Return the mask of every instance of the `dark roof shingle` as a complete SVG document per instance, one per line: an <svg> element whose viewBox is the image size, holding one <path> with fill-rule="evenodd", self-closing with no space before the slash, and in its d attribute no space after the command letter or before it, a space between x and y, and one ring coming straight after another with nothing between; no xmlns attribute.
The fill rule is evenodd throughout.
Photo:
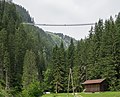
<svg viewBox="0 0 120 97"><path fill-rule="evenodd" d="M83 83L81 84L94 84L101 83L106 79L96 79L94 80L87 80Z"/></svg>

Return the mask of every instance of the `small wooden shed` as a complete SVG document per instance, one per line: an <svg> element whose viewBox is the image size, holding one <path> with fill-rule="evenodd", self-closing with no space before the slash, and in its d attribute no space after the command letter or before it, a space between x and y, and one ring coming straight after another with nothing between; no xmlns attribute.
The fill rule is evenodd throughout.
<svg viewBox="0 0 120 97"><path fill-rule="evenodd" d="M106 91L107 87L106 84L107 86L105 79L96 79L94 80L87 80L83 83L85 90L85 92L99 92Z"/></svg>

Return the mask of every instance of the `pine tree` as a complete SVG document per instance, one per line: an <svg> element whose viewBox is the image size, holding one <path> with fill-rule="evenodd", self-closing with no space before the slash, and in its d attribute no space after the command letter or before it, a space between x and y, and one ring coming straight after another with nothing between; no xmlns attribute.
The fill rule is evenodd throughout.
<svg viewBox="0 0 120 97"><path fill-rule="evenodd" d="M87 68L87 64L88 66L87 62L88 58L87 59L88 55L87 53L88 45L86 41L88 40L83 41L85 40L81 39L82 40L78 41L77 46L75 52L75 62L74 60L75 64L74 62L75 65L73 69L74 78L75 90L77 91L81 91L82 89L82 84L81 86L82 82L84 82L87 78L87 73L86 75L87 71L86 73L87 69L86 71Z"/></svg>
<svg viewBox="0 0 120 97"><path fill-rule="evenodd" d="M80 69L83 68L81 60L81 52L80 52L82 48L81 48L80 44L81 46L80 41L78 41L77 46L75 50L75 59L74 63L75 65L73 69L74 82L75 86L75 91L78 92L79 91L80 93L81 89L81 84L83 80L82 81L83 75L83 70ZM82 41L82 40L81 39L81 41Z"/></svg>
<svg viewBox="0 0 120 97"><path fill-rule="evenodd" d="M114 44L115 37L114 36L116 32L115 27L114 21L113 20L111 16L110 19L111 20L106 20L105 22L105 26L104 33L103 33L101 41L102 41L100 49L100 58L101 56L100 60L100 64L101 64L100 68L103 69L101 73L101 76L107 79L110 86L109 86L112 90L114 86L114 90L115 89L115 85L116 81L115 83L116 78L115 77L115 72L116 74L114 63L114 58L113 54ZM107 69L107 73L106 71ZM112 89L111 87L112 85Z"/></svg>
<svg viewBox="0 0 120 97"><path fill-rule="evenodd" d="M59 49L59 64L61 67L61 80L62 88L62 92L67 91L66 86L67 88L67 81L68 83L67 79L68 79L66 75L67 73L66 60L65 55L65 51L63 42L62 41Z"/></svg>
<svg viewBox="0 0 120 97"><path fill-rule="evenodd" d="M72 69L74 65L74 51L75 47L74 46L73 39L71 39L71 42L68 48L67 57L67 67ZM68 68L68 70L69 70L69 69Z"/></svg>
<svg viewBox="0 0 120 97"><path fill-rule="evenodd" d="M39 68L38 70L39 72L38 71L39 75L39 81L42 82L43 82L44 76L43 72L46 70L45 65L45 61L42 50L40 54L40 51L38 55L37 56L39 57L36 58L38 63L37 67Z"/></svg>
<svg viewBox="0 0 120 97"><path fill-rule="evenodd" d="M26 50L26 40L27 36L25 31L24 30L23 26L21 24L20 26L17 30L15 34L15 71L16 85L16 87L17 85L16 90L18 89L18 91L21 91L22 87L22 81L23 67L24 58Z"/></svg>
<svg viewBox="0 0 120 97"><path fill-rule="evenodd" d="M116 27L116 31L114 32L116 32L114 36L114 46L113 53L114 59L115 69L117 73L115 76L117 77L117 83L116 87L117 85L117 90L120 90L120 13L119 13L115 22Z"/></svg>
<svg viewBox="0 0 120 97"><path fill-rule="evenodd" d="M53 75L53 80L54 88L57 94L57 92L63 92L65 88L66 84L66 71L65 58L65 54L63 42L62 41L59 49L57 45L53 48L53 63L52 61L53 67L53 73L52 71Z"/></svg>
<svg viewBox="0 0 120 97"><path fill-rule="evenodd" d="M1 25L1 28L4 28L6 32L4 36L3 34L3 38L4 42L1 44L3 44L2 47L4 49L1 49L3 52L2 57L3 59L1 61L3 65L3 61L4 59L3 55L5 54L6 51L8 53L9 57L10 64L9 65L9 76L10 76L9 78L10 88L16 87L16 83L15 79L16 81L15 74L15 51L14 53L15 49L15 33L18 26L19 25L18 22L20 20L18 15L17 14L16 9L14 4L10 4L6 2L4 2L0 3L4 5L1 6L2 11L1 9L2 12L0 13L1 15L1 23L0 21Z"/></svg>
<svg viewBox="0 0 120 97"><path fill-rule="evenodd" d="M53 50L53 63L52 61L53 65L53 73L54 81L53 79L54 89L56 93L60 91L61 89L62 91L61 86L61 67L59 65L59 50L57 44Z"/></svg>
<svg viewBox="0 0 120 97"><path fill-rule="evenodd" d="M4 59L4 56L5 52L7 49L7 31L4 29L3 28L0 32L0 80L4 80L5 79L4 76L4 63L3 65L4 61L3 63Z"/></svg>
<svg viewBox="0 0 120 97"><path fill-rule="evenodd" d="M93 54L92 58L93 56L93 61L92 66L93 64L91 73L92 74L94 79L101 78L101 74L100 76L101 72L100 64L101 66L100 59L100 53L99 55L100 51L101 41L103 30L103 20L100 19L98 22L99 23L96 23L94 30L95 35L94 33L92 41L93 41L93 48L94 46L93 50Z"/></svg>
<svg viewBox="0 0 120 97"><path fill-rule="evenodd" d="M71 70L72 71L73 71L75 58L75 47L73 41L73 40L72 38L70 44L68 48L66 58L67 56L66 63L66 68L67 74L66 72L67 76L66 74L67 79L69 79L70 68ZM72 91L72 82L71 80L69 84L70 86L70 91ZM72 72L72 73L73 73L74 72Z"/></svg>
<svg viewBox="0 0 120 97"><path fill-rule="evenodd" d="M23 71L22 83L24 88L25 88L31 84L32 83L38 81L38 71L36 65L35 55L34 52L27 50L24 58Z"/></svg>

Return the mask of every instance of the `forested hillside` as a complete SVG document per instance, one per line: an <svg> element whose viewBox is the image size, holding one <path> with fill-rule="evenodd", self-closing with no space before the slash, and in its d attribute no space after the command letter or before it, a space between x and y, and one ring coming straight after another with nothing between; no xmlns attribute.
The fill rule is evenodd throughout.
<svg viewBox="0 0 120 97"><path fill-rule="evenodd" d="M51 37L50 41L51 39L55 45L56 43L59 47L62 41L66 50L70 44L71 39L73 39L73 41L75 44L76 45L77 44L77 40L76 40L73 38L66 35L64 35L61 33L55 33L46 31L46 35L47 33L49 37Z"/></svg>
<svg viewBox="0 0 120 97"><path fill-rule="evenodd" d="M105 78L107 82L108 87L107 90L116 91L120 90L120 13L119 13L116 18L115 20L111 17L107 21L106 19L104 23L102 19L100 19L95 25L95 27L91 27L90 33L88 37L89 38L82 39L79 41L78 42L76 47L74 44L72 39L71 42L71 43L66 51L64 48L62 43L60 47L56 45L53 50L52 59L52 66L45 72L49 73L48 80L45 82L49 82L47 86L47 90L48 88L50 92L52 89L57 92L66 92L67 90L69 69L71 68L73 73L73 78L75 89L75 91L82 91L83 89L82 84L85 80L90 79L98 79ZM53 87L49 89L50 85L49 83L51 83L51 87ZM51 75L53 77L50 79Z"/></svg>
<svg viewBox="0 0 120 97"><path fill-rule="evenodd" d="M0 1L0 49L0 96L4 97L5 96L11 95L19 97L18 96L18 94L20 94L24 97L30 97L29 92L29 91L33 91L33 94L35 91L35 95L41 95L41 90L44 90L44 88L40 89L39 90L40 82L42 86L43 85L44 77L44 73L49 65L50 67L52 56L52 51L53 47L56 43L51 37L50 35L49 35L41 29L35 26L27 25L23 24L23 22L32 22L30 16L26 10L22 7L9 2ZM37 88L37 90L31 90L35 88ZM59 41L62 42L61 38Z"/></svg>
<svg viewBox="0 0 120 97"><path fill-rule="evenodd" d="M14 5L16 6L16 10L22 19L22 22L33 23L34 23L34 19L30 17L29 12L23 7L19 5Z"/></svg>
<svg viewBox="0 0 120 97"><path fill-rule="evenodd" d="M86 68L86 73L87 79L93 79L106 78L106 79L108 83L108 90L120 90L120 14L118 14L116 20L115 18L115 22L112 17L104 22L102 21L104 20L100 20L96 23L94 28L91 28L90 35L89 33L89 38L85 39L86 40L81 40L78 44L80 48L78 48L83 50L80 50L80 56L83 56L78 60L81 60L81 63L78 64L84 64L84 65Z"/></svg>
<svg viewBox="0 0 120 97"><path fill-rule="evenodd" d="M41 31L43 30L38 31L37 27L35 30L35 27L31 27L22 24L23 21L20 15L16 10L16 6L12 3L9 3L1 1L0 4L1 5L0 8L0 84L0 94L1 96L4 95L10 94L15 96L16 95L23 90L25 90L29 85L33 83L42 81L43 79L43 73L42 73L45 69L45 63L47 59L45 51L47 52L46 47L47 46L48 47L47 43L43 42L46 40L42 40L40 37L40 31L43 32ZM1 91L6 90L4 91L8 93L1 92ZM23 96L25 97L29 97L29 95L27 96Z"/></svg>
<svg viewBox="0 0 120 97"><path fill-rule="evenodd" d="M73 79L74 83L75 91L78 92L83 90L82 84L85 80L90 79L98 79L105 78L107 82L108 88L107 86L107 90L113 91L117 91L120 90L120 15L119 13L114 21L112 17L111 17L107 21L106 19L104 23L102 19L100 19L95 25L95 27L91 27L90 33L88 37L77 42L77 46L76 47L72 39L71 42L67 50L66 51L64 47L62 42L60 46L57 46L57 45L53 48L52 59L52 63L50 67L48 67L45 73L45 84L48 84L45 86L47 91L56 92L67 92L68 86L69 75L68 75L70 70L69 70L71 67L73 74ZM72 83L70 83L70 91L72 91Z"/></svg>
<svg viewBox="0 0 120 97"><path fill-rule="evenodd" d="M83 49L78 51L80 51L80 56L81 56L79 60L81 60L81 63L78 64L84 64L84 65L86 68L86 73L87 79L105 78L107 78L106 79L108 83L108 89L111 90L116 90L116 91L120 90L120 13L119 13L114 21L112 17L111 17L107 21L106 19L104 23L102 19L101 19L96 23L94 28L91 28L91 30L88 38L80 41L78 42L79 48L79 49Z"/></svg>
<svg viewBox="0 0 120 97"><path fill-rule="evenodd" d="M41 40L48 40L49 43L47 44L50 44L52 46L56 44L58 45L62 44L61 43L62 40L66 49L70 44L70 42L71 38L73 39L75 44L76 44L77 41L76 40L71 37L70 37L66 35L64 35L61 33L56 33L45 31L44 31L41 29L37 27L33 26L31 30L34 29L39 30L39 32L41 35L40 34L41 38L44 38ZM20 17L22 20L22 22L33 23L34 23L34 19L30 17L29 12L23 7L19 5L14 5L16 6L16 10L20 16ZM30 27L29 28L30 30Z"/></svg>
<svg viewBox="0 0 120 97"><path fill-rule="evenodd" d="M91 27L90 33L88 37L77 42L73 39L67 36L61 34L57 34L49 33L44 31L38 27L24 24L23 22L33 22L29 14L24 8L19 6L12 3L8 3L0 0L0 97L38 97L42 95L44 91L57 92L67 92L68 86L68 79L70 68L71 68L73 75L73 82L76 92L79 92L83 90L82 84L85 80L90 79L95 79L106 78L108 85L108 90L115 91L120 90L120 14L117 15L115 20L112 17L104 22L101 18L95 25L95 27ZM70 91L72 91L72 83L70 83ZM69 39L65 39L65 37L68 38Z"/></svg>

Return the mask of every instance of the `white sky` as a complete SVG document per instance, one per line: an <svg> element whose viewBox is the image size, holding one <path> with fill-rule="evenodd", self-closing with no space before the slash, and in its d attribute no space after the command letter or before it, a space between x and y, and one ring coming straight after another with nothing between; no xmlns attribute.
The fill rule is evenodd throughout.
<svg viewBox="0 0 120 97"><path fill-rule="evenodd" d="M113 17L120 12L120 0L14 0L12 1L20 5L21 5L28 10L31 16L34 17L35 23L40 23L40 24L44 23L57 24L62 24L77 23L81 24L86 23L94 23L98 21L100 17L102 19L107 19L112 15ZM39 27L46 31L57 32L63 33L66 35L68 35L76 39L86 38L84 37L89 35L90 26L83 26L81 27Z"/></svg>

